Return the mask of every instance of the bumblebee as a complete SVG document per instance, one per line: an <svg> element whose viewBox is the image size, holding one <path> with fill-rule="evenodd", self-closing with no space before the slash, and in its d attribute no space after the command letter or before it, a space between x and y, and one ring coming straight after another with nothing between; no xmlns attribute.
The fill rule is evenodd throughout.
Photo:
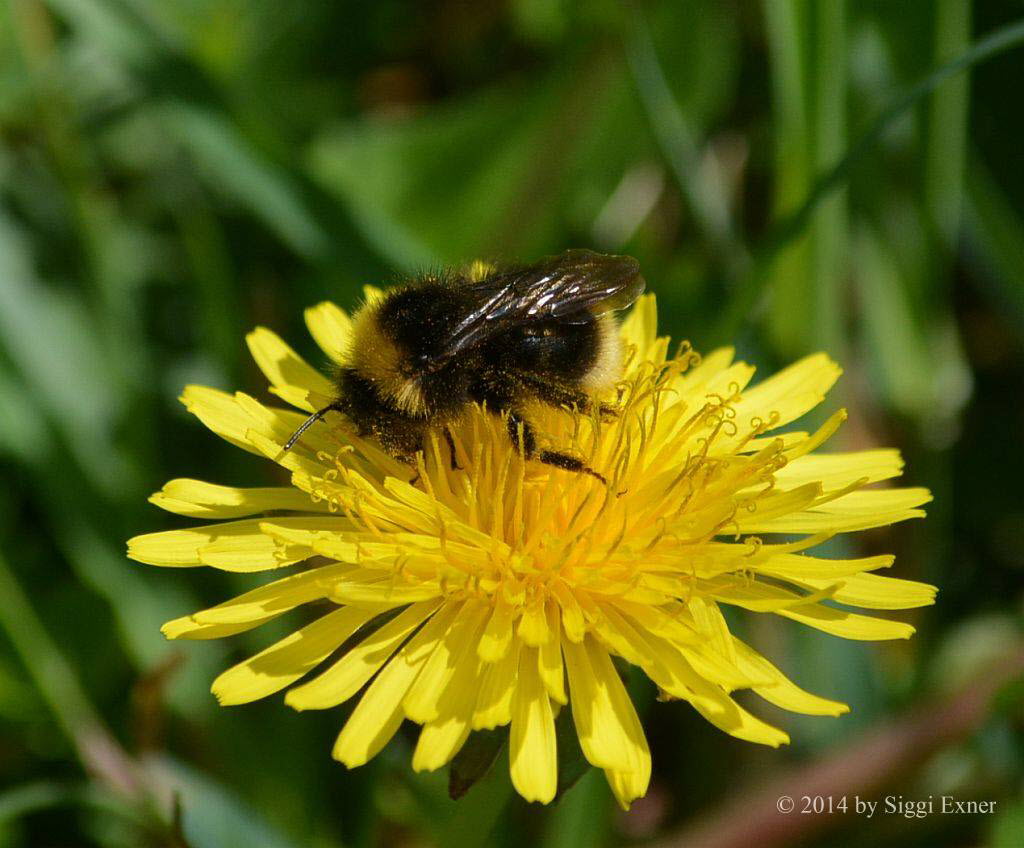
<svg viewBox="0 0 1024 848"><path fill-rule="evenodd" d="M646 287L637 262L629 257L604 255L585 250L571 250L530 265L425 276L386 292L381 299L365 304L353 317L353 336L347 364L336 374L337 400L310 416L284 446L288 451L307 428L333 410L344 414L362 435L374 438L388 453L412 464L430 427L442 428L451 451L451 466L458 467L450 427L470 404L479 404L489 412L505 417L510 441L525 457L565 470L604 478L576 456L557 450L539 450L525 410L531 401L588 412L594 411L594 394L611 387L620 376L622 352L615 312L631 305ZM614 413L611 408L599 405L598 413Z"/></svg>

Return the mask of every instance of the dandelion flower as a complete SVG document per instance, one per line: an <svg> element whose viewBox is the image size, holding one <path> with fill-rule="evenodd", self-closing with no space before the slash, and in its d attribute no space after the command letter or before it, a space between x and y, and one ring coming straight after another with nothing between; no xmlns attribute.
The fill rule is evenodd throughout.
<svg viewBox="0 0 1024 848"><path fill-rule="evenodd" d="M412 760L414 770L435 770L450 762L474 730L508 726L511 783L526 800L550 802L558 785L555 716L568 708L585 758L601 770L624 808L647 790L652 759L642 726L612 658L638 666L665 696L686 701L716 727L740 739L777 747L789 737L739 705L731 693L747 688L777 707L804 714L839 716L848 707L800 688L726 626L722 605L784 617L832 635L861 641L908 638L911 625L848 609L897 610L932 604L934 587L875 573L891 565L892 556L826 560L806 552L832 536L918 518L931 495L922 488L869 487L901 474L902 460L895 449L818 453L846 416L839 410L813 433L782 430L820 403L841 372L825 354L812 355L749 388L755 370L724 348L700 359L684 347L671 356L668 339L656 336L655 300L642 297L620 327L629 355L613 401L620 411L612 422L546 406L533 411L539 438L576 450L607 482L522 459L499 417L474 407L452 430L460 467L452 469L443 440L432 437L412 469L352 432L336 413L311 428L290 452L281 448L308 413L330 403L333 384L267 328L248 336L251 352L279 398L300 412L265 404L250 396L190 385L181 400L208 428L240 448L272 460L290 471L290 487L240 488L187 479L172 480L150 499L164 510L213 523L135 537L128 556L158 566L287 573L230 601L166 623L162 631L171 639L211 639L247 631L312 602L330 610L216 678L211 689L224 706L247 703L286 689L285 702L297 710L326 709L359 698L334 745L333 757L352 768L377 755L406 719L421 725ZM326 302L306 311L309 330L329 357L342 364L352 321L340 308Z"/></svg>

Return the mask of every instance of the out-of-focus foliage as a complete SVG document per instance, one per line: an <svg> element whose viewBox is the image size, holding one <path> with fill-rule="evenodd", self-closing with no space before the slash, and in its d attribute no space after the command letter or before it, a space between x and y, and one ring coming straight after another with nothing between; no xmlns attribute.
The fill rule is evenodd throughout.
<svg viewBox="0 0 1024 848"><path fill-rule="evenodd" d="M954 688L987 660L1020 645L1024 554L1024 169L1020 168L1022 50L1006 52L945 83L894 120L792 240L772 251L765 240L896 95L1024 10L1009 0L902 3L510 0L504 3L185 0L5 0L0 5L0 470L0 846L176 844L173 835L86 766L76 722L103 722L123 748L177 794L189 846L491 845L604 846L662 836L712 808L745 775L804 761L916 701ZM251 585L239 575L144 570L123 557L123 540L137 532L182 525L144 502L169 477L190 476L237 484L267 484L270 471L204 431L174 399L188 381L258 392L261 383L244 354L244 331L267 323L307 353L301 308L328 297L351 307L364 283L475 257L535 258L576 245L639 257L668 331L701 349L730 340L766 370L819 347L845 363L846 446L897 444L908 454L909 483L933 488L929 520L870 535L863 552L898 551L894 573L939 584L939 605L914 614L920 633L908 645L863 646L745 616L734 622L808 689L852 703L844 720L776 718L795 738L789 751L764 751L716 733L681 704L653 704L653 692L638 692L656 756L652 793L626 816L616 811L599 775L588 775L550 810L513 799L501 763L459 803L447 800L447 776L412 774L408 739L398 739L372 764L350 773L328 757L342 714L295 714L278 701L220 710L207 690L216 670L267 643L273 625L224 643L166 644L158 625ZM941 793L999 800L996 816L852 819L819 838L822 845L1024 844L1022 696L1010 687L975 734L949 745L891 788L911 799Z"/></svg>

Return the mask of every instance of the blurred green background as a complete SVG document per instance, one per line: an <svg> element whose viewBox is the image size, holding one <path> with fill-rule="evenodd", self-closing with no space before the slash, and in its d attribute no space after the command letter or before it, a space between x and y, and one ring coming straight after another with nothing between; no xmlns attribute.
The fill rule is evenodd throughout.
<svg viewBox="0 0 1024 848"><path fill-rule="evenodd" d="M1021 32L924 96L937 70L1024 14L1021 0L910 2L575 2L571 0L314 2L310 0L3 0L0 4L0 763L0 848L11 846L603 846L637 844L876 846L1024 845L1024 686L1020 682L1024 572L1024 128ZM908 644L859 645L749 613L732 622L806 688L852 704L843 719L805 718L756 707L794 737L789 749L767 750L723 736L682 704L655 704L650 686L634 686L655 755L651 794L624 815L594 772L549 809L512 797L503 763L459 804L447 799L447 775L411 773L409 736L400 735L372 764L350 773L328 756L345 711L297 714L277 700L221 710L207 689L219 669L267 644L270 627L222 642L167 644L160 623L228 597L248 585L239 575L161 570L127 561L124 539L184 522L145 503L172 476L266 486L275 470L220 441L187 416L175 397L189 381L266 395L242 339L254 324L270 326L319 364L301 321L302 308L328 298L352 307L362 284L477 257L528 258L580 246L637 256L660 303L662 329L703 349L730 341L767 372L810 350L827 349L847 370L826 410L847 404L852 416L832 449L896 444L908 455L907 483L933 488L929 519L831 544L832 554L897 552L894 574L940 585L938 605L906 615L920 630ZM996 800L993 815L792 815L775 831L770 808L787 793ZM821 193L822 180L853 147L860 152ZM180 828L168 814L169 785L179 797ZM923 79L929 84L878 121Z"/></svg>

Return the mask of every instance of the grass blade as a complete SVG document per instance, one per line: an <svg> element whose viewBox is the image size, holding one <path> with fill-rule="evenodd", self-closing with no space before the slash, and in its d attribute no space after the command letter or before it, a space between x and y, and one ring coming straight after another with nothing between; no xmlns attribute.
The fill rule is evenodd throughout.
<svg viewBox="0 0 1024 848"><path fill-rule="evenodd" d="M976 43L973 47L926 75L893 101L872 123L836 165L817 179L807 197L797 210L777 223L768 234L757 252L753 270L743 281L718 325L715 338L719 340L734 338L743 324L749 321L768 281L771 267L779 253L805 230L817 206L827 197L847 181L855 165L872 150L888 129L911 108L945 81L966 69L1024 43L1024 18L998 29Z"/></svg>

